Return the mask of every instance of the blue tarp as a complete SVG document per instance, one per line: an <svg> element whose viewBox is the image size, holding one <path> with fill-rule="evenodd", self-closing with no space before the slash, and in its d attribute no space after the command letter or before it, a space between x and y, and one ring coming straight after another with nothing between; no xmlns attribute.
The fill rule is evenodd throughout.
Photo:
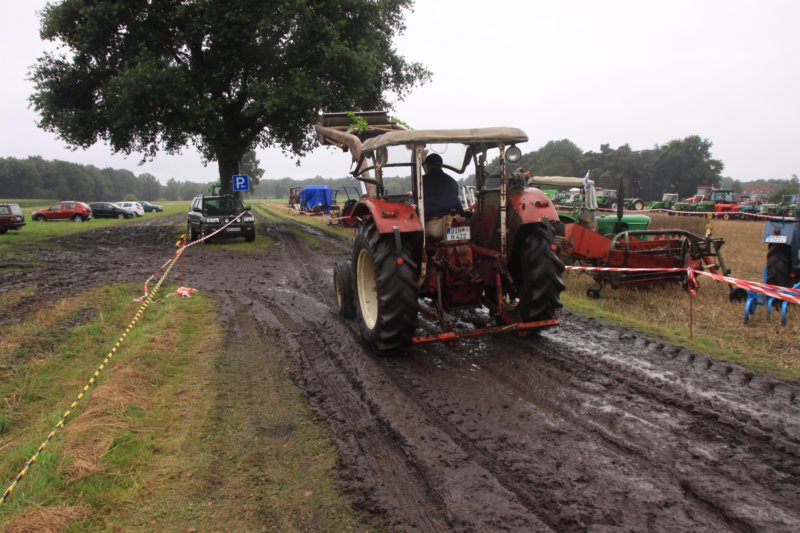
<svg viewBox="0 0 800 533"><path fill-rule="evenodd" d="M299 198L302 210L307 211L311 211L318 207L322 207L327 215L330 213L330 207L332 202L333 192L331 188L327 186L306 186L300 191Z"/></svg>

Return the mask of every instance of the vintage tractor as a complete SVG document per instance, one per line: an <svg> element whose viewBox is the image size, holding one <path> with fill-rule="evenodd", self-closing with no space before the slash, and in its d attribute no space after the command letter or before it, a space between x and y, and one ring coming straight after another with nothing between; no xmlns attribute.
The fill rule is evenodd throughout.
<svg viewBox="0 0 800 533"><path fill-rule="evenodd" d="M338 313L347 318L356 318L363 338L375 354L400 355L413 343L435 341L456 342L459 338L514 331L520 333L555 326L564 284L560 277L565 267L556 254L554 227L559 218L552 203L542 191L528 187L512 176L507 163L519 161L522 151L515 145L528 141L524 131L508 127L443 130L405 130L389 121L385 114L374 112L360 114L368 126L352 132L347 114L323 114L316 128L320 141L349 151L356 166L352 176L368 184L368 194L355 205L354 216L358 217L351 260L334 264L334 283ZM441 217L426 216L423 162L429 152L442 155L444 171L462 175L476 175L476 204L471 214L455 210ZM383 177L393 172L412 176L412 189L409 194L390 196L384 192ZM438 333L416 336L419 313L439 324ZM464 329L453 313L466 311L473 317L471 326ZM499 175L488 176L484 168L493 158L499 159Z"/></svg>
<svg viewBox="0 0 800 533"><path fill-rule="evenodd" d="M616 210L618 205L618 198L617 191L612 189L602 189L598 188L596 191L597 202L598 208L605 209ZM645 205L644 201L639 198L623 198L623 202L622 202L624 209L640 211L644 209ZM573 205L580 205L579 200Z"/></svg>
<svg viewBox="0 0 800 533"><path fill-rule="evenodd" d="M763 242L768 244L766 275L766 283L777 286L790 287L800 281L800 210L798 210L794 218L781 218L771 219L765 224Z"/></svg>
<svg viewBox="0 0 800 533"><path fill-rule="evenodd" d="M793 218L784 217L771 219L765 224L763 238L763 242L768 244L767 257L767 263L764 274L764 282L771 285L800 290L800 209ZM749 322L750 315L754 313L758 306L765 306L769 317L773 304L780 308L781 318L781 324L786 325L788 308L790 304L786 301L780 302L776 298L767 296L753 291L749 291L745 305L745 323Z"/></svg>
<svg viewBox="0 0 800 533"><path fill-rule="evenodd" d="M765 203L767 199L766 195L755 193L750 194L741 194L739 201L739 206L737 212L738 218L749 220L756 217L755 216L761 212L761 206Z"/></svg>
<svg viewBox="0 0 800 533"><path fill-rule="evenodd" d="M699 236L681 229L648 229L650 217L643 215L624 215L622 205L617 205L617 216L597 216L594 182L572 177L533 177L530 183L538 185L551 185L557 183L563 186L574 186L583 183L582 204L572 216L561 214L561 221L564 225L563 237L559 236L562 257L566 262L585 266L611 268L681 269L689 268L729 274L720 250L724 243L723 239ZM677 282L686 283L686 271L654 271L638 272L587 270L587 274L597 282L597 287L587 288L587 296L599 299L602 288L607 285L617 288ZM741 289L731 289L730 300L743 300L747 293ZM620 189L617 196L623 196Z"/></svg>
<svg viewBox="0 0 800 533"><path fill-rule="evenodd" d="M647 207L652 210L655 209L664 209L669 210L673 208L674 204L678 202L679 198L678 193L664 193L661 200L655 201L650 202Z"/></svg>
<svg viewBox="0 0 800 533"><path fill-rule="evenodd" d="M362 183L362 187L350 186L341 187L336 193L336 198L340 198L338 193L343 193L347 199L342 205L337 204L331 207L331 216L328 222L329 225L334 226L354 227L357 221L352 215L357 201L366 193Z"/></svg>
<svg viewBox="0 0 800 533"><path fill-rule="evenodd" d="M673 205L673 209L677 211L693 212L697 211L695 203L696 204L703 201L708 201L711 196L711 192L716 188L712 186L699 186L694 196L684 199L683 201L677 202Z"/></svg>

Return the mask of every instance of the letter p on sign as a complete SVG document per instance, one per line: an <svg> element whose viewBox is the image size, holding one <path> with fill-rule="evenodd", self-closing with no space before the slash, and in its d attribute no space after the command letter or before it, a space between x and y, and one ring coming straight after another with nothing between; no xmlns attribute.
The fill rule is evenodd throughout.
<svg viewBox="0 0 800 533"><path fill-rule="evenodd" d="M245 191L249 190L249 177L246 175L235 175L232 177L233 183L233 191Z"/></svg>

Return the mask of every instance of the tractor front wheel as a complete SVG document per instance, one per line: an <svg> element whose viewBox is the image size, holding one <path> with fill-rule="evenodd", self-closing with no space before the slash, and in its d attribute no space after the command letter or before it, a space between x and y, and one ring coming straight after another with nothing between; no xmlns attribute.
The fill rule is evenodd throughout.
<svg viewBox="0 0 800 533"><path fill-rule="evenodd" d="M791 255L790 246L785 244L770 244L768 248L767 259L767 276L766 283L773 285L787 287L791 285Z"/></svg>
<svg viewBox="0 0 800 533"><path fill-rule="evenodd" d="M514 251L515 260L511 267L516 284L515 297L512 303L507 300L503 321L525 322L555 319L558 311L562 306L559 297L565 286L560 276L566 268L553 249L553 235L542 226L537 226L534 230L529 232L518 245L522 248Z"/></svg>
<svg viewBox="0 0 800 533"><path fill-rule="evenodd" d="M393 236L381 235L370 220L357 225L352 263L354 271L355 307L361 333L370 348L378 355L391 356L403 354L411 342L416 326L418 310L417 266L406 244L402 243L399 258Z"/></svg>
<svg viewBox="0 0 800 533"><path fill-rule="evenodd" d="M342 317L349 319L355 317L356 315L352 277L352 272L348 261L340 261L335 263L333 271L336 302L337 310Z"/></svg>

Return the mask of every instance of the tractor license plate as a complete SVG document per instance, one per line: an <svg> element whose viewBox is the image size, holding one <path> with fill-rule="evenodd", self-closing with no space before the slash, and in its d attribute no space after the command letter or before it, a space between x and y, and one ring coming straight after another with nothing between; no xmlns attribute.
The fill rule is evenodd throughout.
<svg viewBox="0 0 800 533"><path fill-rule="evenodd" d="M241 228L237 227L229 227L224 230L227 232L240 232L241 230Z"/></svg>
<svg viewBox="0 0 800 533"><path fill-rule="evenodd" d="M768 235L765 240L766 243L779 243L784 244L788 242L788 235Z"/></svg>
<svg viewBox="0 0 800 533"><path fill-rule="evenodd" d="M449 241L470 240L470 229L467 225L462 227L450 227L446 229L446 240Z"/></svg>

